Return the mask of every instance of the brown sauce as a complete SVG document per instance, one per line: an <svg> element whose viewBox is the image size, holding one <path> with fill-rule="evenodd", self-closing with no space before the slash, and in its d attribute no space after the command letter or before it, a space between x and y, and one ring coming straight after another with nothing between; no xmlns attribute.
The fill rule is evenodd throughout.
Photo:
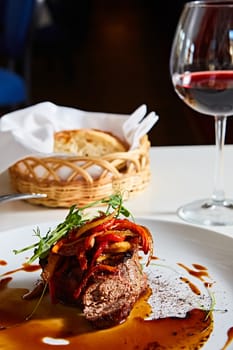
<svg viewBox="0 0 233 350"><path fill-rule="evenodd" d="M221 350L226 350L229 345L230 345L233 340L233 327L229 328L229 329L227 333L227 340L224 346Z"/></svg>
<svg viewBox="0 0 233 350"><path fill-rule="evenodd" d="M0 265L3 266L7 265L7 262L4 260L0 260Z"/></svg>
<svg viewBox="0 0 233 350"><path fill-rule="evenodd" d="M185 265L181 263L178 263L179 266L183 268L191 275L201 280L202 281L204 281L204 277L210 277L208 273L208 270L202 266L197 264L193 264L196 270L191 269Z"/></svg>
<svg viewBox="0 0 233 350"><path fill-rule="evenodd" d="M73 308L58 304L54 305L50 302L49 297L45 296L37 309L31 318L27 321L27 317L31 314L35 307L37 300L25 300L21 298L27 291L26 289L10 288L6 285L0 291L0 348L11 350L40 349L53 349L55 346L48 345L48 339L54 339L67 342L66 345L59 345L59 350L65 349L68 350L88 350L105 349L118 350L122 347L124 350L147 349L200 349L208 339L213 329L213 320L211 314L208 318L205 311L197 309L190 311L185 318L178 318L172 317L155 320L145 320L145 317L149 314L151 310L147 301L149 294L140 299L132 311L127 321L118 326L105 330L97 331L92 329L77 308Z"/></svg>
<svg viewBox="0 0 233 350"><path fill-rule="evenodd" d="M12 270L8 271L0 276L7 276L15 273L21 271L29 272L33 272L39 270L41 270L41 266L37 264L36 265L30 264L24 263L26 264L22 264L22 267Z"/></svg>
<svg viewBox="0 0 233 350"><path fill-rule="evenodd" d="M192 292L198 295L201 295L201 292L198 287L194 284L188 279L184 277L179 278L185 283L188 284L189 288L193 291Z"/></svg>
<svg viewBox="0 0 233 350"><path fill-rule="evenodd" d="M155 256L153 256L152 255L151 260L159 260L159 257Z"/></svg>
<svg viewBox="0 0 233 350"><path fill-rule="evenodd" d="M207 271L208 270L207 267L204 266L196 263L192 264L192 266L197 270L206 270Z"/></svg>

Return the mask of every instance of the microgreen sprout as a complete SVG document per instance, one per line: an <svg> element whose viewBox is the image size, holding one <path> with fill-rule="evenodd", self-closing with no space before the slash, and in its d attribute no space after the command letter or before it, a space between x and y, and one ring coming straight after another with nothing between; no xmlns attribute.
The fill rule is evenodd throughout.
<svg viewBox="0 0 233 350"><path fill-rule="evenodd" d="M89 208L101 205L106 204L107 206L105 213L107 216L111 211L111 209L117 210L117 216L122 215L128 217L132 214L124 207L123 203L123 199L121 194L117 193L112 195L107 198L102 199L88 204L82 207L78 208L74 205L70 207L69 211L64 221L58 224L54 230L49 229L45 236L42 238L40 230L38 227L34 232L36 237L37 235L39 241L34 244L18 250L12 251L16 254L18 254L31 249L34 249L34 253L28 261L29 264L36 260L38 258L45 258L48 254L51 247L60 239L65 236L72 229L80 227L88 221L84 215L84 211Z"/></svg>

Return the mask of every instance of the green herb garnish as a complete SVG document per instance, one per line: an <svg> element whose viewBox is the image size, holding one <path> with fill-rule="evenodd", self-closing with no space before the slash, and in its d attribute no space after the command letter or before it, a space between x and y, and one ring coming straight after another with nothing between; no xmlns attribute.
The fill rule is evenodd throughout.
<svg viewBox="0 0 233 350"><path fill-rule="evenodd" d="M111 211L111 209L117 210L116 216L119 216L121 214L126 217L128 217L132 214L123 206L123 198L121 194L114 194L109 197L91 203L78 209L74 204L70 209L68 214L63 222L57 225L57 226L54 230L49 229L47 233L43 238L41 235L39 227L34 231L39 240L38 242L34 244L18 250L13 251L16 255L23 252L34 248L34 253L28 261L29 264L36 260L38 258L45 258L48 254L51 248L57 241L63 237L72 229L77 228L85 224L89 220L84 217L84 213L85 209L99 205L106 204L107 206L105 213L107 216Z"/></svg>

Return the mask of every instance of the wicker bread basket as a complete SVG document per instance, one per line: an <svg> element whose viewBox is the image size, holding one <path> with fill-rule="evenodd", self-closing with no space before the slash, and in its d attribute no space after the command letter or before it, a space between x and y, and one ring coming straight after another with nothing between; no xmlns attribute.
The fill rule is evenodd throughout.
<svg viewBox="0 0 233 350"><path fill-rule="evenodd" d="M36 199L28 199L28 202L43 205L47 207L67 208L75 204L79 206L84 205L112 194L117 191L126 191L130 196L143 191L150 182L150 168L149 153L150 143L146 134L141 140L140 146L136 149L125 152L118 152L105 155L100 158L82 157L48 157L42 158L32 157L28 157L19 161L9 168L9 173L12 186L16 191L23 193L46 193L48 198ZM94 169L98 169L98 175L92 175Z"/></svg>

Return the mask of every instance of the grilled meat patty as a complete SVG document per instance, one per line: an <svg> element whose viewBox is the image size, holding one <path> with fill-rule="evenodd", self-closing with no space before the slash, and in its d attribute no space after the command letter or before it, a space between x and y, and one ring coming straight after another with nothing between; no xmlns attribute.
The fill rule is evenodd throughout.
<svg viewBox="0 0 233 350"><path fill-rule="evenodd" d="M86 289L82 298L83 311L86 318L97 328L107 328L120 323L126 319L135 303L139 298L141 294L147 290L147 276L143 273L136 254L132 257L127 259L116 267L118 270L116 274L112 274L108 276L100 275L95 276L94 280Z"/></svg>
<svg viewBox="0 0 233 350"><path fill-rule="evenodd" d="M135 303L139 298L147 289L147 276L142 270L138 257L138 253L119 254L111 258L112 267L115 268L113 272L98 270L91 275L78 298L74 297L75 292L85 276L81 269L77 260L75 257L61 257L53 274L52 282L54 294L50 289L50 294L52 294L53 302L60 302L65 304L76 305L80 306L87 320L89 320L95 328L109 328L122 322L127 318ZM46 272L46 261L40 261L40 262Z"/></svg>

